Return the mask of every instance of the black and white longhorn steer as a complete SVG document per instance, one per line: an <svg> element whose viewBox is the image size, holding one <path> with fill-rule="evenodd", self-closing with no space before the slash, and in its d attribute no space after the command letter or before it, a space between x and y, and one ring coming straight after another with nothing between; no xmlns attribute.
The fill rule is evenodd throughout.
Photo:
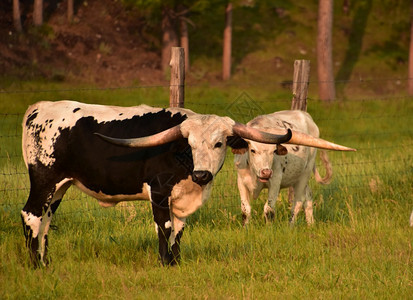
<svg viewBox="0 0 413 300"><path fill-rule="evenodd" d="M223 165L228 144L237 145L236 140L242 137L262 142L279 144L288 141L292 133L284 130L281 134L267 134L238 123L227 117L197 114L187 109L175 108L166 109L154 108L144 105L133 107L121 107L85 104L72 101L59 101L57 102L39 102L29 107L24 116L22 145L24 161L28 169L30 180L30 192L27 202L21 212L25 236L31 259L34 265L46 265L48 261L46 255L48 244L47 235L52 217L68 188L73 184L87 194L97 199L103 207L115 206L118 202L146 199L151 201L154 218L158 231L160 257L163 264L174 264L179 261L180 254L179 244L186 218L204 204L210 193L213 179Z"/></svg>

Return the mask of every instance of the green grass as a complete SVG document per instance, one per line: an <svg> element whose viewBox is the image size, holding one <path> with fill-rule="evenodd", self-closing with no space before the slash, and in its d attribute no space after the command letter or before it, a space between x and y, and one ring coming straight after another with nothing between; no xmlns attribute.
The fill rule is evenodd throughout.
<svg viewBox="0 0 413 300"><path fill-rule="evenodd" d="M274 223L267 225L263 222L262 213L266 192L253 205L252 222L246 229L242 227L235 173L230 150L225 164L216 180L211 198L206 205L189 218L182 242L182 263L176 267L161 267L157 254L157 239L148 202L132 203L137 216L129 221L130 211L122 207L107 209L100 208L96 201L73 189L69 190L53 220L49 238L51 267L34 270L29 268L19 213L27 197L29 184L24 165L20 156L20 125L23 112L30 103L42 99L70 99L107 104L132 105L143 103L167 107L168 88L98 90L89 89L80 90L44 84L22 87L49 92L0 94L0 257L0 299L44 298L49 299L97 298L112 299L156 299L168 297L182 298L245 299L275 298L326 299L340 298L399 299L411 298L413 287L413 228L408 227L408 219L413 206L413 178L412 129L413 103L411 98L377 100L343 101L325 104L314 100L309 102L309 110L319 126L323 138L359 149L356 153L328 152L333 165L334 179L330 185L321 186L311 181L314 196L316 225L307 227L301 215L296 226L290 228L288 221L290 214L286 191L277 203L277 213ZM204 113L232 114L228 107L244 92L265 112L289 108L289 97L256 88L193 86L186 89L188 108Z"/></svg>

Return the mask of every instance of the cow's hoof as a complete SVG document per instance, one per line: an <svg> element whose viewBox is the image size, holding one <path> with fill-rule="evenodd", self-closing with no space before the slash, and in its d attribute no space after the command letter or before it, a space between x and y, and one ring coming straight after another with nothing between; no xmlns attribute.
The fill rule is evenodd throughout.
<svg viewBox="0 0 413 300"><path fill-rule="evenodd" d="M174 266L178 264L179 264L180 258L181 257L174 257L171 253L169 256L165 257L160 257L160 260L163 266Z"/></svg>
<svg viewBox="0 0 413 300"><path fill-rule="evenodd" d="M265 213L264 216L266 223L272 223L274 221L275 217L275 212L273 211L269 211Z"/></svg>
<svg viewBox="0 0 413 300"><path fill-rule="evenodd" d="M246 214L242 214L242 221L243 227L246 227L247 226L249 222L249 218Z"/></svg>

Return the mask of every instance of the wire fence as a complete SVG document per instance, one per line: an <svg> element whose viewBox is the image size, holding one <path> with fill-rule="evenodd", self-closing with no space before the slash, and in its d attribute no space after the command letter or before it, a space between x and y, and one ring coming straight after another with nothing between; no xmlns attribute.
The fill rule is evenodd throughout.
<svg viewBox="0 0 413 300"><path fill-rule="evenodd" d="M360 198L376 193L381 189L392 187L396 189L383 196L387 201L413 206L413 154L411 150L413 145L413 112L412 97L391 95L384 97L350 99L339 99L328 103L309 98L309 111L320 128L322 138L357 148L357 154L329 153L334 169L334 181L328 186L317 186L312 180L310 184L313 189L315 202L325 203L336 197L344 194ZM0 112L0 221L5 226L19 222L19 213L27 199L30 187L28 175L21 154L22 120L24 112L23 105L11 105L10 112L4 111ZM267 113L289 108L291 100L286 97L270 96L251 96L244 92L246 84L238 90L235 85L230 87L236 91L224 95L218 95L218 99L201 102L198 98L202 89L208 90L204 85L186 85L185 107L200 113L211 113L229 116L244 122L258 114ZM22 90L0 91L0 97L4 96L21 98L24 103L59 95L64 99L70 98L81 101L84 94L99 92L104 96L100 103L130 105L147 104L144 100L149 89L151 96L151 105L165 107L169 104L165 97L170 85L115 88ZM135 203L128 206L110 210L102 209L95 200L74 189L69 189L56 215L59 220L69 218L80 223L90 222L99 217L119 218L129 220L139 214L149 218L149 203ZM209 201L193 218L197 222L203 219L218 218L231 219L240 214L240 204L237 187L237 176L233 163L233 155L229 150L225 164L215 180L213 192ZM247 111L240 115L232 107L247 103ZM125 102L112 101L119 92L122 96ZM365 79L359 82L380 81L390 81L391 79ZM409 79L392 79L393 83L398 84ZM214 87L229 87L229 84L220 84ZM266 84L251 84L255 88ZM337 209L345 204L335 204ZM260 199L267 197L265 191ZM324 169L318 162L317 168ZM263 200L257 202L263 207ZM277 82L281 86L286 82ZM89 97L88 102L94 102Z"/></svg>

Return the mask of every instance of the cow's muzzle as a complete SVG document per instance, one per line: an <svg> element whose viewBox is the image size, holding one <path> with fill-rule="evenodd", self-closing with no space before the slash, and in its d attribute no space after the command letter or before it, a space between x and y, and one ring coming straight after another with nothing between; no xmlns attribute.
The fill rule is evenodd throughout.
<svg viewBox="0 0 413 300"><path fill-rule="evenodd" d="M271 169L261 169L259 173L259 180L264 183L270 181L268 180L272 177L273 171Z"/></svg>
<svg viewBox="0 0 413 300"><path fill-rule="evenodd" d="M213 176L211 172L207 171L194 171L192 175L192 180L196 183L202 186L208 184L213 178Z"/></svg>

